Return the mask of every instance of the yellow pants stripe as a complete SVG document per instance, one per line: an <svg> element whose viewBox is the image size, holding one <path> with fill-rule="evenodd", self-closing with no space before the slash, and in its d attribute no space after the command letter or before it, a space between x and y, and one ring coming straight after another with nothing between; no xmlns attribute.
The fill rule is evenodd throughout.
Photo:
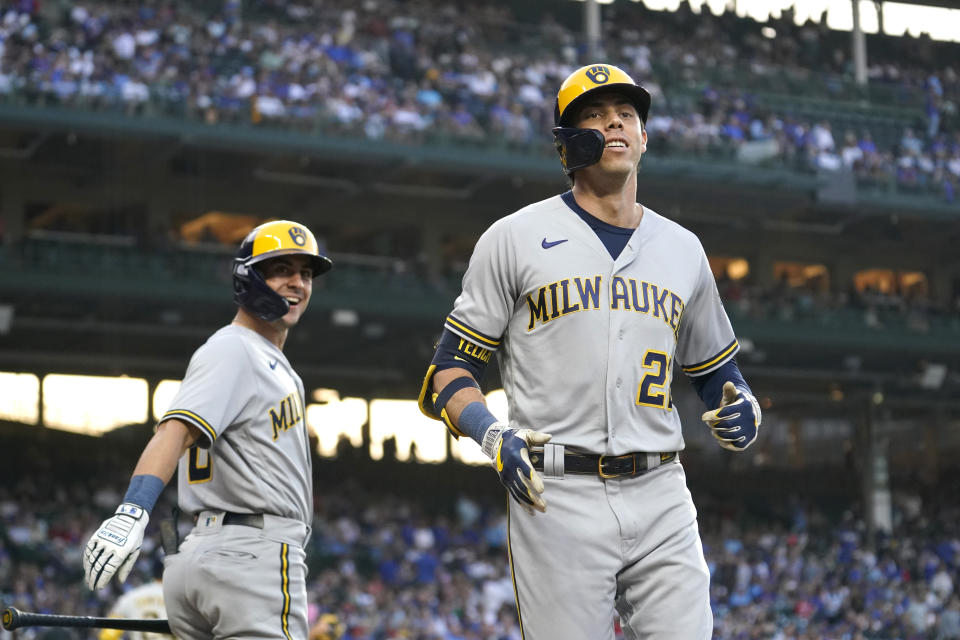
<svg viewBox="0 0 960 640"><path fill-rule="evenodd" d="M291 600L289 590L289 568L288 545L282 542L281 547L281 575L283 603L281 622L283 633L287 640L292 640L289 631L289 613Z"/></svg>
<svg viewBox="0 0 960 640"><path fill-rule="evenodd" d="M525 640L520 601L517 585L513 559L511 540L510 529L511 518L510 517L510 497L508 493L507 500L507 536L508 556L509 564L514 592L521 635L521 640Z"/></svg>

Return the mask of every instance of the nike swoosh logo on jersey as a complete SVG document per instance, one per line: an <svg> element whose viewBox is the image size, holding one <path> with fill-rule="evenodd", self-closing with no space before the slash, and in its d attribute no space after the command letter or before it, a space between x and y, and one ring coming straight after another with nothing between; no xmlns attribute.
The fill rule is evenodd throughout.
<svg viewBox="0 0 960 640"><path fill-rule="evenodd" d="M555 241L548 242L545 236L542 241L541 245L543 249L548 249L553 247L557 245L568 241L568 239L563 239Z"/></svg>
<svg viewBox="0 0 960 640"><path fill-rule="evenodd" d="M273 370L275 369L278 363L278 360L274 360L273 362L269 363L270 368Z"/></svg>

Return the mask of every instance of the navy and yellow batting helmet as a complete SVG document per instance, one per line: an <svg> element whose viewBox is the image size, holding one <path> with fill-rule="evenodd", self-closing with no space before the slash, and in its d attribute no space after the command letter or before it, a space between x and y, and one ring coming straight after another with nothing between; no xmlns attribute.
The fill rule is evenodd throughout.
<svg viewBox="0 0 960 640"><path fill-rule="evenodd" d="M592 64L577 69L566 78L559 89L555 106L555 127L570 127L577 113L577 107L585 101L586 97L600 92L615 91L626 95L635 107L642 121L646 124L651 102L651 98L649 92L633 80L628 74L618 67L607 64Z"/></svg>
<svg viewBox="0 0 960 640"><path fill-rule="evenodd" d="M313 277L328 272L332 266L332 261L321 253L313 233L305 226L295 222L280 220L265 223L253 229L243 240L235 256L233 266L234 301L267 322L283 317L289 310L289 303L266 283L254 265L269 259L290 254L309 256Z"/></svg>
<svg viewBox="0 0 960 640"><path fill-rule="evenodd" d="M324 613L318 619L310 633L310 640L338 640L343 636L346 631L346 627L336 614L328 613Z"/></svg>

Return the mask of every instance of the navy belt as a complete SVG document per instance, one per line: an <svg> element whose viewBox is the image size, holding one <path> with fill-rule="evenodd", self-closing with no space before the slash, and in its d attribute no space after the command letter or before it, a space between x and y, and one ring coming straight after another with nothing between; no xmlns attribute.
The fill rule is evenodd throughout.
<svg viewBox="0 0 960 640"><path fill-rule="evenodd" d="M586 454L564 451L564 473L585 474L596 474L603 478L612 478L624 476L629 477L639 476L657 467L672 462L678 458L678 452L670 452L654 454L659 457L660 464L648 469L648 452L638 452L616 456ZM542 451L535 450L530 452L530 460L535 470L543 472L544 466Z"/></svg>
<svg viewBox="0 0 960 640"><path fill-rule="evenodd" d="M224 512L222 523L224 525L233 525L246 526L261 529L264 527L264 519L263 514L249 514L228 512ZM196 523L198 515L194 515L194 522Z"/></svg>
<svg viewBox="0 0 960 640"><path fill-rule="evenodd" d="M223 525L238 525L251 527L261 529L264 527L264 518L262 514L246 514L227 512L224 514Z"/></svg>

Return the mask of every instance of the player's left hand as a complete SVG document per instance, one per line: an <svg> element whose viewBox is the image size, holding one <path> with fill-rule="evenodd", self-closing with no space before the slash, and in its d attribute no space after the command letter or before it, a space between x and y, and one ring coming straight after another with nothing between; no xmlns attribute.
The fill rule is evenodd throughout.
<svg viewBox="0 0 960 640"><path fill-rule="evenodd" d="M124 503L119 506L114 516L104 521L90 539L85 548L82 561L85 575L85 582L92 591L104 587L115 573L120 583L125 582L139 555L145 530L149 517L144 509L134 504Z"/></svg>
<svg viewBox="0 0 960 640"><path fill-rule="evenodd" d="M755 441L761 421L761 411L757 400L749 391L735 386L732 382L728 381L724 384L721 406L714 410L703 413L702 419L709 427L721 446L732 451L742 451Z"/></svg>
<svg viewBox="0 0 960 640"><path fill-rule="evenodd" d="M485 436L483 449L493 460L501 482L515 500L532 515L534 509L545 513L546 503L543 497L544 485L542 478L534 469L529 459L529 446L546 444L552 438L551 434L528 429L515 429L506 427L500 423L495 423L488 430L489 439ZM498 435L492 430L498 430Z"/></svg>

